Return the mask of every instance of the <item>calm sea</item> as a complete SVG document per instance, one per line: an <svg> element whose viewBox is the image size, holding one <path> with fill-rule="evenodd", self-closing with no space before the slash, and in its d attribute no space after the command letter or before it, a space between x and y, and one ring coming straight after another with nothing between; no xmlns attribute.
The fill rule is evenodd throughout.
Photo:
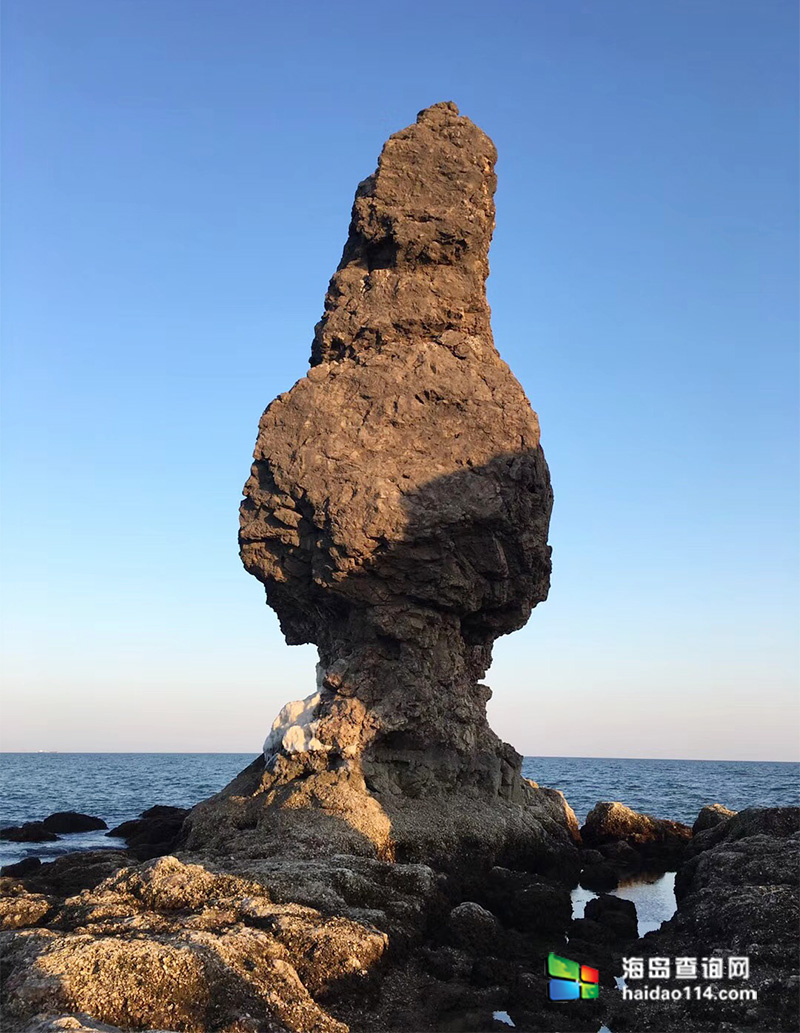
<svg viewBox="0 0 800 1033"><path fill-rule="evenodd" d="M110 828L155 804L189 806L217 792L252 760L255 754L218 754L0 753L0 826L41 819L58 810L75 810L104 818ZM523 774L543 785L562 789L581 822L597 800L618 800L638 811L692 823L702 805L718 802L736 811L748 806L774 806L800 803L800 764L795 763L528 757L523 763ZM0 842L0 864L8 864L32 854L47 859L68 850L124 845L97 832L67 836L53 844L19 844Z"/></svg>

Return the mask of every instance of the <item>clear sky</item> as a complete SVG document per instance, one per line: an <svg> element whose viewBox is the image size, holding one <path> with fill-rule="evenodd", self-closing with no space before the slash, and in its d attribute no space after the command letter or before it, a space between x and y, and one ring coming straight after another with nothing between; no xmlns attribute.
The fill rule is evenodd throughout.
<svg viewBox="0 0 800 1033"><path fill-rule="evenodd" d="M327 283L341 255L355 185L373 170L383 141L431 103L451 98L494 139L499 151L498 219L489 285L496 342L538 410L555 489L553 590L524 630L496 645L490 716L496 731L526 754L754 759L798 758L797 4L792 0L533 0L527 2L183 0L4 0L3 272L5 749L257 751L280 705L313 691L315 649L285 646L259 584L242 570L237 553L237 509L263 407L303 375Z"/></svg>

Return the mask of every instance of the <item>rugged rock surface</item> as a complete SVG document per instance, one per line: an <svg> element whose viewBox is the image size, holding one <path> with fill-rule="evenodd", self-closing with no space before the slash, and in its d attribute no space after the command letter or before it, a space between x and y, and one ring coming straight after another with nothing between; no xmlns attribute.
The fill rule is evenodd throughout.
<svg viewBox="0 0 800 1033"><path fill-rule="evenodd" d="M638 925L636 909L633 902L614 896L603 894L587 902L584 913L584 919L598 923L606 931L611 939L624 943L637 939L638 933Z"/></svg>
<svg viewBox="0 0 800 1033"><path fill-rule="evenodd" d="M345 983L348 989L365 981L386 950L387 936L372 926L339 917L325 918L318 911L295 904L275 904L259 883L162 858L140 868L123 869L88 892L60 900L20 892L14 932L1 934L5 983L4 1030L28 1029L35 1016L80 1013L123 1028L157 1028L203 1033L209 1030L267 1030L270 1018L275 1028L304 1033L345 1033L346 1029L313 999ZM248 1026L235 1024L253 1014L259 1017ZM49 929L37 927L47 913Z"/></svg>
<svg viewBox="0 0 800 1033"><path fill-rule="evenodd" d="M767 836L780 840L792 835L797 830L798 808L787 807L777 808L750 808L735 813L729 818L712 826L693 838L687 850L687 856L692 857L722 842L734 842L739 839L749 839L755 836Z"/></svg>
<svg viewBox="0 0 800 1033"><path fill-rule="evenodd" d="M607 848L614 844L624 843L639 855L643 867L675 869L685 855L687 844L692 838L692 829L682 823L638 813L618 802L599 802L589 813L580 833L585 846L601 849L606 848L605 863L618 867L629 866L629 861L624 861L620 864L619 855L626 856L625 849L615 845L613 852Z"/></svg>
<svg viewBox="0 0 800 1033"><path fill-rule="evenodd" d="M43 821L27 822L20 826L8 826L0 829L0 840L16 842L51 842L59 840L59 836L45 827Z"/></svg>
<svg viewBox="0 0 800 1033"><path fill-rule="evenodd" d="M178 845L184 820L189 813L189 809L162 805L156 805L142 812L139 818L124 822L107 833L109 837L122 838L126 842L131 853L140 860L146 860L170 853Z"/></svg>
<svg viewBox="0 0 800 1033"><path fill-rule="evenodd" d="M701 809L692 827L692 835L695 836L699 833L714 827L728 818L734 816L737 812L731 810L720 804L706 805Z"/></svg>
<svg viewBox="0 0 800 1033"><path fill-rule="evenodd" d="M697 986L757 991L757 1000L723 1000L718 997L664 1002L623 1002L608 1023L613 1030L660 1031L667 1030L700 1032L721 1030L796 1031L800 1026L798 959L800 947L800 809L793 808L746 809L696 837L691 846L695 854L678 869L675 891L678 904L676 914L657 931L648 934L627 952L640 957L696 958L722 958L723 975L716 979L698 979ZM727 966L729 957L749 958L749 977L729 978ZM672 989L687 984L673 978L661 984Z"/></svg>
<svg viewBox="0 0 800 1033"><path fill-rule="evenodd" d="M20 826L9 826L0 830L0 839L17 842L50 842L59 840L59 833L74 833L105 829L107 825L102 819L72 811L68 812L57 812L40 821L27 822Z"/></svg>
<svg viewBox="0 0 800 1033"><path fill-rule="evenodd" d="M44 828L53 833L75 833L107 829L107 824L103 819L73 811L55 812L42 821Z"/></svg>
<svg viewBox="0 0 800 1033"><path fill-rule="evenodd" d="M27 857L18 862L0 867L0 876L17 876L28 875L41 866L41 860L37 857Z"/></svg>
<svg viewBox="0 0 800 1033"><path fill-rule="evenodd" d="M393 135L385 146L377 169L357 190L347 242L316 329L309 373L264 411L241 513L240 550L245 567L262 581L288 642L318 644L317 692L283 710L265 744L264 757L189 819L189 848L223 850L233 835L239 850L276 849L276 843L437 862L473 853L545 867L576 838L562 808L520 778L521 757L492 733L485 716L490 691L482 682L496 637L519 629L549 590L550 554L547 538L552 495L536 419L523 390L494 347L485 292L488 250L494 224L495 148L487 136L448 102L421 111L415 124Z"/></svg>
<svg viewBox="0 0 800 1033"><path fill-rule="evenodd" d="M77 891L78 881L64 882L65 870L0 881L4 1030L15 1033L32 1029L122 1029L178 1030L187 1033L311 1033L387 1030L492 1029L492 1011L513 1006L533 1029L564 1029L564 1016L547 998L541 962L549 949L566 950L564 935L570 912L566 888L519 872L498 870L492 884L506 921L474 900L460 899L457 881L426 866L390 863L364 857L229 859L224 870L171 857L114 868L119 859L107 862L106 877L98 881L100 854L72 855L73 871L85 862L87 888ZM526 921L510 909L514 895L529 895Z"/></svg>

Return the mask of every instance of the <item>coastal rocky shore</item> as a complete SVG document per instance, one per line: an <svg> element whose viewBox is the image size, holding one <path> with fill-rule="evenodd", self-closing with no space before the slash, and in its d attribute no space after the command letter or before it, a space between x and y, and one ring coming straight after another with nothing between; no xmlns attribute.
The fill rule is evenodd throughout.
<svg viewBox="0 0 800 1033"><path fill-rule="evenodd" d="M496 638L521 628L548 593L552 566L548 534L553 497L535 412L493 344L485 286L494 220L495 148L487 136L447 101L430 107L386 143L376 171L358 186L343 257L330 283L307 374L264 411L240 515L240 549L245 568L262 582L289 644L316 643L320 660L303 699L287 704L266 731L263 752L222 791L188 810L156 806L107 833L120 847L12 865L0 873L0 943L3 1030L207 1033L348 1033L538 1030L791 1030L797 1029L798 809L702 810L693 826L632 811L619 801L598 801L581 828L563 793L521 777L521 756L488 727L486 674ZM680 954L749 957L756 1000L713 1008L708 1000L625 1001L617 984L625 957ZM640 939L635 906L613 893L621 883L675 870L678 911L662 928ZM546 962L551 952L585 966L599 994L567 1002L550 1000ZM15 842L47 842L66 826L103 820L67 812L0 833ZM573 914L572 891L579 885L596 893L581 918Z"/></svg>
<svg viewBox="0 0 800 1033"><path fill-rule="evenodd" d="M503 1030L598 1030L603 1023L613 1031L796 1030L800 808L772 808L732 813L686 840L677 866L675 916L639 940L635 905L605 892L588 901L583 917L574 919L570 893L578 878L575 867L537 871L494 866L457 874L424 864L392 862L354 854L260 858L198 855L183 848L142 863L126 849L69 854L21 874L3 873L0 882L3 1029L13 1033L31 1030L142 1030L190 1033L371 1033L382 1030ZM682 957L749 958L747 988L756 992L757 1000L724 1002L705 998L665 1002L624 1000L614 978L623 975L623 957ZM598 999L565 1003L549 1001L544 963L551 951L598 969L601 989ZM650 818L629 810L629 824L614 823L621 838L606 843L619 879L660 871L637 838ZM580 873L597 865L594 847L575 844ZM598 809L619 811L622 805L600 804Z"/></svg>

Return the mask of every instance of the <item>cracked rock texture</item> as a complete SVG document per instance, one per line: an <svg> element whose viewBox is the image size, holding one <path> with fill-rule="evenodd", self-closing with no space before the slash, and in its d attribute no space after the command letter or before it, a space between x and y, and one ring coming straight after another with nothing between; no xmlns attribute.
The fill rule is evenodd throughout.
<svg viewBox="0 0 800 1033"><path fill-rule="evenodd" d="M434 105L386 142L376 171L358 186L344 255L329 287L313 342L310 371L264 411L241 512L240 546L245 568L262 582L289 644L316 643L319 651L316 692L284 709L265 743L265 757L188 820L190 848L220 847L237 836L259 841L303 837L307 846L427 860L471 836L476 844L501 841L541 853L551 836L531 816L544 801L519 777L521 757L491 731L485 715L490 689L482 683L496 638L520 628L549 591L550 551L547 541L552 494L535 415L521 386L494 347L485 290L490 240L494 225L495 147L485 134L448 102ZM557 840L573 845L565 824L542 808L543 821L558 824ZM322 824L309 841L309 810Z"/></svg>

